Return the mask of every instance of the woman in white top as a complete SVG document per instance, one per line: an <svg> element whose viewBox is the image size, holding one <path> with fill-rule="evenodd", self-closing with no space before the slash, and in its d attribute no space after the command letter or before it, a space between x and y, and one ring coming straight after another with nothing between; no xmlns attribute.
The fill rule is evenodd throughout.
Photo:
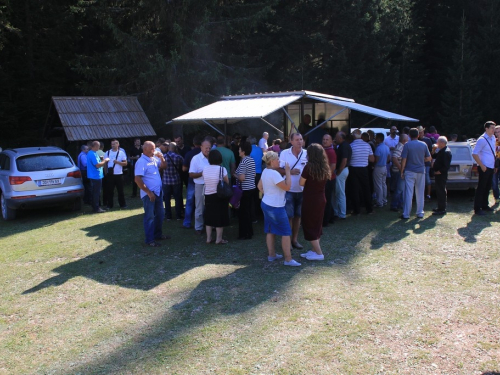
<svg viewBox="0 0 500 375"><path fill-rule="evenodd" d="M264 216L264 230L266 234L266 242L268 250L268 261L275 261L284 257L275 253L275 235L282 235L282 248L285 259L284 266L300 266L301 264L292 259L291 252L291 230L287 214L285 208L285 194L291 187L290 165L285 162L285 180L277 170L280 164L278 154L270 150L263 156L262 160L266 163L266 167L262 173L261 179L258 184L258 189L264 194L262 199L261 206Z"/></svg>
<svg viewBox="0 0 500 375"><path fill-rule="evenodd" d="M217 150L211 150L208 156L209 165L204 168L202 173L204 181L205 207L204 216L204 220L206 227L207 243L213 243L212 236L212 228L216 227L216 235L215 244L226 244L229 242L222 238L223 230L223 226L228 226L230 222L228 209L229 199L225 198L219 198L217 195L217 186L222 176L225 183L229 184L226 168L221 166L222 162L222 154Z"/></svg>

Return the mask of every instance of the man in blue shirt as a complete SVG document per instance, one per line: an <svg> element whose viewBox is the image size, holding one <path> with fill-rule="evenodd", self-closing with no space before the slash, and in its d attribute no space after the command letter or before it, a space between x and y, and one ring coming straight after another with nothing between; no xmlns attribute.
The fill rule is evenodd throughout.
<svg viewBox="0 0 500 375"><path fill-rule="evenodd" d="M387 164L389 163L390 159L391 152L388 146L384 142L384 135L381 133L377 133L375 139L377 146L374 153L375 163L373 172L374 192L376 193L377 199L376 207L384 207L387 203L387 185L386 181L387 177Z"/></svg>
<svg viewBox="0 0 500 375"><path fill-rule="evenodd" d="M162 245L156 241L167 239L171 237L162 234L162 227L164 216L162 182L159 169L165 169L167 164L161 152L155 152L155 144L150 141L146 141L143 146L143 154L137 161L135 167L135 181L141 190L140 194L143 204L145 213L143 221L145 236L145 243L151 247L158 247Z"/></svg>
<svg viewBox="0 0 500 375"><path fill-rule="evenodd" d="M90 181L87 175L87 155L89 151L89 147L86 145L81 145L81 152L78 157L77 161L77 165L81 172L83 185L85 190L83 200L84 204L91 205L91 188Z"/></svg>
<svg viewBox="0 0 500 375"><path fill-rule="evenodd" d="M473 157L478 166L478 184L475 195L474 204L474 211L476 215L485 215L485 211L494 211L489 205L488 198L492 182L492 177L494 172L496 155L494 150L495 150L496 145L494 133L496 124L492 121L489 121L484 124L485 133L477 140L473 153Z"/></svg>
<svg viewBox="0 0 500 375"><path fill-rule="evenodd" d="M401 219L405 220L409 219L409 215L412 207L412 201L414 190L416 198L417 206L416 214L418 218L423 218L424 213L425 175L426 172L425 163L432 160L428 147L424 142L418 140L419 132L416 128L412 128L409 133L411 140L404 145L401 157L401 176L405 181L404 210Z"/></svg>
<svg viewBox="0 0 500 375"><path fill-rule="evenodd" d="M256 137L251 136L246 140L252 144L252 150L250 156L255 162L255 173L256 171L255 180L255 186L257 186L261 178L262 170L262 166L263 160L262 162L263 153L262 149L256 145ZM257 217L257 213L261 212L261 207L260 209L261 201L259 198L259 193L258 189L254 189L254 208L252 211L252 222L256 223Z"/></svg>
<svg viewBox="0 0 500 375"><path fill-rule="evenodd" d="M103 169L104 165L109 162L109 158L101 158L97 153L100 147L100 141L93 141L91 146L91 150L87 154L87 177L89 178L91 187L91 200L92 208L94 213L102 213L106 211L99 207L100 194L102 186L102 180L104 176Z"/></svg>

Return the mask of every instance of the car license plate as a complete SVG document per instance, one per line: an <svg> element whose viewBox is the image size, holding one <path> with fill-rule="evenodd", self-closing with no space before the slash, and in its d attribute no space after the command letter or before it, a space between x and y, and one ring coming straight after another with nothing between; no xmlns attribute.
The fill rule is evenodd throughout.
<svg viewBox="0 0 500 375"><path fill-rule="evenodd" d="M449 171L450 172L457 172L459 168L458 166L450 166Z"/></svg>
<svg viewBox="0 0 500 375"><path fill-rule="evenodd" d="M40 180L39 182L39 186L44 186L57 185L61 184L61 179L48 179L44 180Z"/></svg>

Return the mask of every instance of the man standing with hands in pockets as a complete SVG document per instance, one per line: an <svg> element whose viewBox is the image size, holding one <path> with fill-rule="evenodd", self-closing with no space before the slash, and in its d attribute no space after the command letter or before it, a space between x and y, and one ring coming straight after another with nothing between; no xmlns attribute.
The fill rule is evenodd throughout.
<svg viewBox="0 0 500 375"><path fill-rule="evenodd" d="M290 140L292 147L282 151L279 158L280 164L278 171L281 175L285 175L285 171L284 167L287 162L290 166L291 182L291 187L289 191L287 191L285 196L286 200L286 205L285 207L292 231L291 243L293 248L299 249L303 249L303 247L298 241L298 234L300 227L301 213L303 193L303 187L299 185L300 177L307 162L307 151L302 148L303 144L303 139L301 133L292 133L290 136Z"/></svg>
<svg viewBox="0 0 500 375"><path fill-rule="evenodd" d="M135 167L135 181L141 190L140 194L143 204L145 213L143 221L145 234L145 243L151 247L157 247L162 246L156 241L167 239L171 237L162 234L162 226L164 215L162 183L159 169L165 169L167 165L165 160L161 152L155 152L155 143L148 141L143 144L143 154L137 161Z"/></svg>

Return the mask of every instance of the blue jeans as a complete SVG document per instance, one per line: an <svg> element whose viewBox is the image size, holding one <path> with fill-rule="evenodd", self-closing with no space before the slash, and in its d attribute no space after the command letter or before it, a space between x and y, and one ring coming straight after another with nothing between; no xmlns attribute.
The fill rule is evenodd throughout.
<svg viewBox="0 0 500 375"><path fill-rule="evenodd" d="M163 190L165 205L165 215L167 219L172 219L171 206L171 200L170 198L173 194L175 205L176 219L180 219L182 211L182 183L174 185L163 185Z"/></svg>
<svg viewBox="0 0 500 375"><path fill-rule="evenodd" d="M499 182L499 173L497 172L498 173L494 173L492 179L492 189L494 197L497 201L500 197Z"/></svg>
<svg viewBox="0 0 500 375"><path fill-rule="evenodd" d="M349 174L348 168L346 166L340 174L336 176L335 197L334 210L334 214L340 218L346 218L346 201L345 188L346 180Z"/></svg>
<svg viewBox="0 0 500 375"><path fill-rule="evenodd" d="M391 184L396 187L392 196L391 204L391 208L395 209L399 209L403 208L404 204L405 181L405 180L401 178L401 176L400 172L396 172L392 171Z"/></svg>
<svg viewBox="0 0 500 375"><path fill-rule="evenodd" d="M145 195L142 199L145 212L143 222L145 234L145 243L148 244L152 242L156 239L161 237L162 233L162 227L164 216L163 198L163 194L160 190L160 195L156 197L154 202L151 202L149 196Z"/></svg>
<svg viewBox="0 0 500 375"><path fill-rule="evenodd" d="M424 213L424 205L425 183L425 173L418 173L410 171L406 171L404 175L405 185L404 210L402 216L408 218L410 214L412 206L413 194L415 190L415 193L417 206L416 209L416 213L417 217L423 217Z"/></svg>
<svg viewBox="0 0 500 375"><path fill-rule="evenodd" d="M191 227L192 221L192 216L194 211L195 201L195 186L194 182L190 181L189 180L187 187L186 195L185 214L183 224L184 227Z"/></svg>

